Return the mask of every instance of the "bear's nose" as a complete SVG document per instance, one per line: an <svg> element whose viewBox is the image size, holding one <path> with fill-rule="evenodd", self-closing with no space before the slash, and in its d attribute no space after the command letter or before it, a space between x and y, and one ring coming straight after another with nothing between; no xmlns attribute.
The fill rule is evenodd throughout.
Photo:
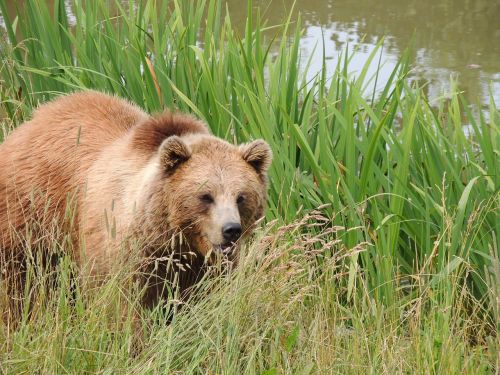
<svg viewBox="0 0 500 375"><path fill-rule="evenodd" d="M233 222L232 223L228 223L223 226L222 229L223 239L229 242L234 242L240 238L241 234L241 226L239 223Z"/></svg>

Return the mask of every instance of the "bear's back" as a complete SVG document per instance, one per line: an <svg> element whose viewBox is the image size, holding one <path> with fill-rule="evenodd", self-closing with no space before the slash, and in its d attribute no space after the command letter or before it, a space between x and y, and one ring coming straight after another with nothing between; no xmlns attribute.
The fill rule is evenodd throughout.
<svg viewBox="0 0 500 375"><path fill-rule="evenodd" d="M61 97L49 103L43 105L35 111L32 119L14 130L0 146L0 235L1 239L0 246L9 247L13 237L8 233L14 229L19 230L29 219L41 219L37 216L44 215L44 219L52 220L54 216L63 214L69 197L85 180L86 172L104 149L118 139L126 135L134 125L145 121L150 117L137 107L122 99L91 91L87 91Z"/></svg>

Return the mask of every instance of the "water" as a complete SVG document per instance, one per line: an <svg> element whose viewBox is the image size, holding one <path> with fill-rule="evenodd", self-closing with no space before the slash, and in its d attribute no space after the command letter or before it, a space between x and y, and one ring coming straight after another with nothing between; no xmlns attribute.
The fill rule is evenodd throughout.
<svg viewBox="0 0 500 375"><path fill-rule="evenodd" d="M321 68L322 40L324 36L328 71L332 72L336 65L339 54L346 46L360 48L350 66L351 72L359 71L379 40L384 37L383 63L379 79L382 83L387 78L399 57L412 41L414 45L412 79L417 80L432 100L450 94L450 79L458 80L458 86L469 101L487 104L491 93L496 103L500 106L500 0L379 0L295 0L295 15L300 11L305 30L301 42L301 55L304 63L313 55L312 64L309 70L310 77ZM267 19L267 25L278 25L292 9L293 0L254 0L254 7L261 7L262 19ZM226 0L234 27L243 32L246 15L246 0ZM23 2L13 0L9 2L11 15L15 14L16 5ZM70 1L66 1L70 9Z"/></svg>
<svg viewBox="0 0 500 375"><path fill-rule="evenodd" d="M418 81L431 99L450 95L450 79L458 80L458 86L469 101L488 104L491 89L496 104L500 106L500 0L336 0L296 0L296 7L301 13L304 25L304 32L301 44L302 57L304 62L314 53L310 74L321 69L322 41L324 36L328 71L335 69L339 54L348 43L350 49L355 46L360 47L349 68L353 71L360 70L376 44L382 37L385 41L382 60L384 64L381 70L380 80L387 78L402 52L413 42L414 48L412 78ZM269 25L278 24L292 7L294 0L282 0L274 1L254 0L254 6L260 6ZM239 0L227 0L234 25L238 22L243 24L246 11Z"/></svg>

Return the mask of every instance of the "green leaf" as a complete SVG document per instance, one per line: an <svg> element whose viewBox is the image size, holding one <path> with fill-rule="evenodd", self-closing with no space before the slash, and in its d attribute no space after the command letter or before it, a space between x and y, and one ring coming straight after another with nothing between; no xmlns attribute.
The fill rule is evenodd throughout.
<svg viewBox="0 0 500 375"><path fill-rule="evenodd" d="M297 324L289 335L287 336L285 340L284 347L287 352L291 352L297 343L300 331L299 327Z"/></svg>

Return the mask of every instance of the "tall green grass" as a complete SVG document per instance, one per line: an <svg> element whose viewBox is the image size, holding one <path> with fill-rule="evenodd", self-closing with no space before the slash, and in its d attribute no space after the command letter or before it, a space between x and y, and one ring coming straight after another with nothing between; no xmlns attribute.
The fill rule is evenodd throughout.
<svg viewBox="0 0 500 375"><path fill-rule="evenodd" d="M6 343L7 370L63 371L85 363L90 372L114 365L135 372L173 371L254 373L339 372L417 372L493 371L498 342L500 264L498 232L500 115L492 98L489 107L477 112L457 91L431 105L421 89L409 83L410 54L404 52L387 83L367 74L369 66L379 63L384 42L372 53L361 72L350 73L349 62L356 50L344 50L333 76L327 76L325 67L310 81L300 52L301 19L266 28L249 0L246 28L240 35L219 0L140 2L140 6L114 4L118 14L110 14L109 1L73 1L76 26L70 27L64 3L56 0L53 9L40 0L29 0L17 19L7 17L5 0L0 0L0 9L6 21L5 39L1 44L0 95L5 127L10 129L28 118L34 107L60 94L86 88L111 92L134 101L152 113L166 107L191 112L206 120L215 134L237 143L261 136L274 148L268 217L286 225L320 205L330 228L335 228L324 241L339 240L343 247L314 244L310 258L305 255L308 244L296 244L300 237L314 238L322 232L314 226L301 225L286 235L275 229L270 235L287 238L280 248L260 246L258 241L249 248L262 250L270 258L268 267L247 263L188 311L183 310L170 327L156 327L138 362L124 362L132 335L107 325L112 318L98 319L105 307L84 308L82 315L55 314L65 322L53 328L49 320L38 327L27 325ZM112 282L97 294L114 293ZM77 338L87 330L86 341ZM40 320L52 318L50 310ZM289 276L286 264L293 263ZM339 250L345 252L338 264Z"/></svg>
<svg viewBox="0 0 500 375"><path fill-rule="evenodd" d="M4 373L58 373L205 374L328 374L332 373L373 374L482 374L493 373L498 364L497 343L481 317L480 305L476 302L470 303L468 289L456 279L452 299L444 304L426 290L419 291L395 319L371 296L362 271L356 273L359 295L353 303L346 303L347 287L344 281L351 256L367 249L368 244L361 244L350 250L340 238L349 230L331 226L330 221L319 212L313 212L283 227L271 222L247 248L236 271L221 276L215 270L201 282L196 300L185 303L168 325L160 309L145 313L144 321L137 321L137 295L125 289L129 275L125 271L114 275L101 287L91 290L78 289L73 300L68 285L71 268L67 262L62 262L57 271L61 280L60 287L52 290L49 297L46 289L38 289L31 317L26 314L16 331L0 331L0 371ZM179 300L169 300L170 307L178 309ZM401 292L393 298L399 303L403 301Z"/></svg>

